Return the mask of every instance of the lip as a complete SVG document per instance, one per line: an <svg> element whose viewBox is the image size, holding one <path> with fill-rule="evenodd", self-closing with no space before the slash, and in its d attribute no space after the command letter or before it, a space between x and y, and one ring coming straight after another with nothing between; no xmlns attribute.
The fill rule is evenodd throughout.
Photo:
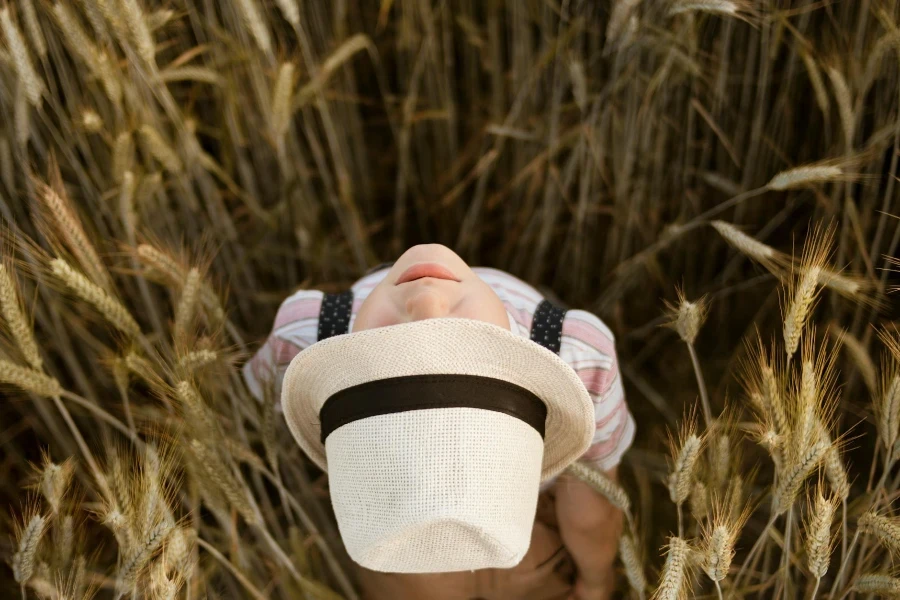
<svg viewBox="0 0 900 600"><path fill-rule="evenodd" d="M459 282L461 280L446 267L438 263L429 262L417 263L411 266L402 273L396 281L394 285L398 285L408 282L427 277L439 279L450 280Z"/></svg>

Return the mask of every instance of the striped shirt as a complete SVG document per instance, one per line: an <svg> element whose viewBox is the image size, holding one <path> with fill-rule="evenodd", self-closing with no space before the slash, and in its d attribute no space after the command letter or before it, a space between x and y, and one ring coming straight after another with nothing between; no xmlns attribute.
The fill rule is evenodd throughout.
<svg viewBox="0 0 900 600"><path fill-rule="evenodd" d="M626 405L615 351L613 334L601 320L589 311L567 310L563 323L560 357L572 367L584 384L593 401L596 426L592 444L581 458L604 471L615 467L631 444L635 433L635 423ZM243 369L244 377L252 393L258 398L262 397L263 382L269 382L274 386L275 398L280 397L280 387L285 371L294 356L317 341L318 319L324 292L316 290L301 290L288 297L278 309L270 337ZM506 307L511 332L529 338L532 320L538 305L544 298L534 287L503 271L485 267L476 267L472 270L493 289ZM354 297L350 322L351 331L359 308L370 292L387 275L387 268L366 275L352 286Z"/></svg>

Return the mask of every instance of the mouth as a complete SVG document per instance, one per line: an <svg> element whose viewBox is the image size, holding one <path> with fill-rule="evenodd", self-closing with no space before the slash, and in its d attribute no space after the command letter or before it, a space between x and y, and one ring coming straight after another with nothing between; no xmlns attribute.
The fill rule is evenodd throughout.
<svg viewBox="0 0 900 600"><path fill-rule="evenodd" d="M413 265L403 272L396 281L394 285L398 285L426 277L455 281L462 281L457 277L447 268L437 263L430 262L428 263L418 263Z"/></svg>

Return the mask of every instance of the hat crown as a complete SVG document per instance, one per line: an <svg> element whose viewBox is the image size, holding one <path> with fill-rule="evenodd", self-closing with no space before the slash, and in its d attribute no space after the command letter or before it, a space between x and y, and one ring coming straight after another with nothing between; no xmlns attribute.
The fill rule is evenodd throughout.
<svg viewBox="0 0 900 600"><path fill-rule="evenodd" d="M444 572L488 568L509 568L519 563L528 550L537 503L544 441L534 429L515 417L494 411L472 408L424 409L372 417L349 423L335 430L326 442L330 492L341 535L352 559L368 569L390 572Z"/></svg>

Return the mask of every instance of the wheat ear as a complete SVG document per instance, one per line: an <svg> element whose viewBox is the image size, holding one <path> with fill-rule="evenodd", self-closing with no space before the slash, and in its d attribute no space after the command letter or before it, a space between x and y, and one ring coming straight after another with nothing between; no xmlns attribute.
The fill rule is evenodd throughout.
<svg viewBox="0 0 900 600"><path fill-rule="evenodd" d="M155 57L155 44L146 20L145 16L137 0L120 0L121 9L129 32L134 42L138 53L147 65L152 68L156 66Z"/></svg>
<svg viewBox="0 0 900 600"><path fill-rule="evenodd" d="M866 574L861 576L854 582L853 589L858 592L878 595L891 598L900 597L900 579L880 574Z"/></svg>
<svg viewBox="0 0 900 600"><path fill-rule="evenodd" d="M675 458L674 465L670 474L668 484L671 500L677 504L682 504L688 497L692 488L693 479L702 444L701 439L695 434L691 434L685 440Z"/></svg>
<svg viewBox="0 0 900 600"><path fill-rule="evenodd" d="M631 503L627 492L619 485L599 470L579 461L571 464L567 469L569 473L587 484L602 495L609 500L611 504L626 514L630 514Z"/></svg>
<svg viewBox="0 0 900 600"><path fill-rule="evenodd" d="M267 54L271 54L272 50L272 43L270 35L262 14L259 8L254 0L237 0L237 6L241 16L255 41L261 50Z"/></svg>
<svg viewBox="0 0 900 600"><path fill-rule="evenodd" d="M28 364L36 371L42 371L42 360L33 334L33 330L22 309L17 291L17 287L10 271L5 265L0 264L0 312L7 324L14 341Z"/></svg>
<svg viewBox="0 0 900 600"><path fill-rule="evenodd" d="M624 534L619 541L619 550L620 558L625 569L626 576L632 589L636 591L640 597L643 597L648 585L645 575L643 565L637 546L630 534Z"/></svg>
<svg viewBox="0 0 900 600"><path fill-rule="evenodd" d="M24 40L18 28L11 18L9 7L5 5L0 11L0 26L6 39L13 61L13 66L24 89L29 102L33 107L40 107L42 98L45 91L45 86L33 64L29 54Z"/></svg>
<svg viewBox="0 0 900 600"><path fill-rule="evenodd" d="M859 527L863 530L874 534L884 546L894 552L900 553L900 519L886 517L869 512L860 517L859 522Z"/></svg>
<svg viewBox="0 0 900 600"><path fill-rule="evenodd" d="M783 171L775 175L766 186L772 190L781 191L808 186L817 183L827 182L846 178L841 168L833 165L819 164L811 164Z"/></svg>
<svg viewBox="0 0 900 600"><path fill-rule="evenodd" d="M833 545L833 538L831 534L831 528L839 500L835 497L828 498L822 493L821 487L816 491L815 500L811 502L807 511L808 518L805 526L806 536L807 566L816 579L821 579L827 572Z"/></svg>
<svg viewBox="0 0 900 600"><path fill-rule="evenodd" d="M773 495L773 513L777 516L785 513L790 509L803 483L824 457L831 445L824 441L820 440L811 445L806 452L795 459L792 464L786 466L785 472L779 477L778 484Z"/></svg>
<svg viewBox="0 0 900 600"><path fill-rule="evenodd" d="M652 596L653 600L680 600L684 595L688 577L690 547L686 541L679 537L670 537L667 556L663 569L659 585Z"/></svg>
<svg viewBox="0 0 900 600"><path fill-rule="evenodd" d="M39 396L52 398L60 395L63 391L62 387L56 379L35 370L19 366L6 360L0 359L0 383L12 385Z"/></svg>
<svg viewBox="0 0 900 600"><path fill-rule="evenodd" d="M188 332L195 314L195 310L201 285L201 278L199 270L195 268L191 268L186 277L182 287L181 296L175 310L174 335L176 339L180 340L184 339Z"/></svg>
<svg viewBox="0 0 900 600"><path fill-rule="evenodd" d="M19 533L17 550L12 559L12 567L15 580L22 586L34 575L38 547L47 527L48 522L47 518L35 513L25 524Z"/></svg>
<svg viewBox="0 0 900 600"><path fill-rule="evenodd" d="M51 263L51 268L54 274L76 295L86 302L94 306L106 319L113 326L126 335L132 338L138 337L141 332L137 323L127 310L115 299L100 287L91 282L62 259L53 259Z"/></svg>

